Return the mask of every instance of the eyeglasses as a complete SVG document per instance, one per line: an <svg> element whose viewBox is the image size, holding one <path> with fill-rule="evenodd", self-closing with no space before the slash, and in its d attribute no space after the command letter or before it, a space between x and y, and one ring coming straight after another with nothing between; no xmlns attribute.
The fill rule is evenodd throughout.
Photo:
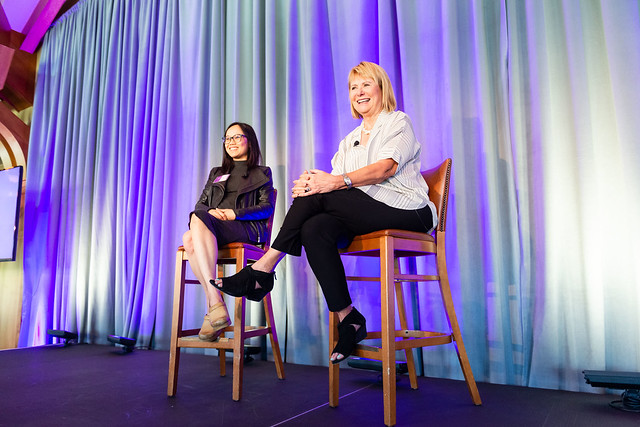
<svg viewBox="0 0 640 427"><path fill-rule="evenodd" d="M232 141L232 140L236 142L234 143L240 143L240 142L244 136L245 138L246 136L242 134L238 134L228 137L222 137L222 142L226 144L230 144Z"/></svg>

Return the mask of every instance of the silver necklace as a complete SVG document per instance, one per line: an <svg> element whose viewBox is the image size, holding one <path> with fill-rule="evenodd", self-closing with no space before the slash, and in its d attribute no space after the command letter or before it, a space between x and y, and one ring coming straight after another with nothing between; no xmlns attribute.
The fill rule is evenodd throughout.
<svg viewBox="0 0 640 427"><path fill-rule="evenodd" d="M373 125L371 129L366 129L363 120L362 126L362 130L365 135L370 135L373 129ZM377 121L377 119L380 113L379 112L374 121L374 127L375 125L375 121Z"/></svg>

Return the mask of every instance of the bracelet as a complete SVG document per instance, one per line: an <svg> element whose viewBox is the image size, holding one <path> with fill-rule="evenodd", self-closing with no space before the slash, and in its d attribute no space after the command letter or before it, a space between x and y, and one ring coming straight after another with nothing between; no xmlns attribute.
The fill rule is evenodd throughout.
<svg viewBox="0 0 640 427"><path fill-rule="evenodd" d="M352 182L351 180L346 173L344 173L342 174L344 182L347 187L347 191L348 190L352 188Z"/></svg>

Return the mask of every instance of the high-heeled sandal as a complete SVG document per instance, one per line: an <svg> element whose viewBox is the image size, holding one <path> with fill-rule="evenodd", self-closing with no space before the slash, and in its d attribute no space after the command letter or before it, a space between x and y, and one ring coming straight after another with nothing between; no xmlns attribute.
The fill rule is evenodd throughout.
<svg viewBox="0 0 640 427"><path fill-rule="evenodd" d="M230 319L224 302L220 302L209 308L209 312L204 317L203 323L198 335L200 340L207 341L216 341L226 327L230 325Z"/></svg>
<svg viewBox="0 0 640 427"><path fill-rule="evenodd" d="M363 315L353 308L349 314L340 322L337 327L339 335L337 343L331 354L338 353L344 356L339 359L337 358L330 361L334 364L339 363L349 357L355 348L356 344L365 339L367 335L366 326L366 320ZM354 325L358 325L360 327L356 330Z"/></svg>
<svg viewBox="0 0 640 427"><path fill-rule="evenodd" d="M231 277L221 278L221 283L219 287L213 279L209 282L219 290L232 296L239 297L244 296L253 301L260 301L266 294L272 290L274 286L275 272L270 273L254 270L251 266L247 266ZM255 287L256 281L260 285L260 289Z"/></svg>
<svg viewBox="0 0 640 427"><path fill-rule="evenodd" d="M217 303L210 307L208 315L211 326L215 328L222 327L224 328L230 324L230 318L224 301L220 301L222 302Z"/></svg>
<svg viewBox="0 0 640 427"><path fill-rule="evenodd" d="M269 273L251 269L255 275L257 283L260 285L260 288L255 288L247 293L246 298L253 301L259 302L273 289L274 285L275 275L275 271Z"/></svg>

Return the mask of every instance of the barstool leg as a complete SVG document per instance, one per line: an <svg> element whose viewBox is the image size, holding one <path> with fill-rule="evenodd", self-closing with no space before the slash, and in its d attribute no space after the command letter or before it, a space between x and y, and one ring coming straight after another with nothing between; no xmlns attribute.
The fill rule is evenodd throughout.
<svg viewBox="0 0 640 427"><path fill-rule="evenodd" d="M329 363L329 407L337 407L339 402L339 363L334 364ZM330 353L337 343L338 338L337 333L338 315L334 312L329 312L329 351Z"/></svg>
<svg viewBox="0 0 640 427"><path fill-rule="evenodd" d="M390 426L395 425L396 421L396 374L395 351L395 318L394 277L394 254L393 239L382 237L380 244L381 307L382 353L382 368L384 417L385 425Z"/></svg>

